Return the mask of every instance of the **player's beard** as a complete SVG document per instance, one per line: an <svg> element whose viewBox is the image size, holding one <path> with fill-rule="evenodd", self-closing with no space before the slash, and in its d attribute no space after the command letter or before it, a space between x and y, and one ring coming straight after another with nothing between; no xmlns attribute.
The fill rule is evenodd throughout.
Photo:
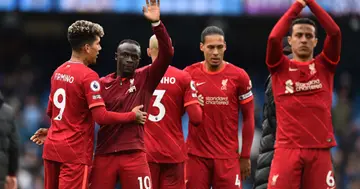
<svg viewBox="0 0 360 189"><path fill-rule="evenodd" d="M131 77L134 73L135 68L124 69L126 68L125 67L123 64L119 63L118 62L117 71L117 72L119 76L127 78L127 77Z"/></svg>
<svg viewBox="0 0 360 189"><path fill-rule="evenodd" d="M309 52L298 52L297 56L302 59L305 60L310 60L312 57L312 51L307 51Z"/></svg>

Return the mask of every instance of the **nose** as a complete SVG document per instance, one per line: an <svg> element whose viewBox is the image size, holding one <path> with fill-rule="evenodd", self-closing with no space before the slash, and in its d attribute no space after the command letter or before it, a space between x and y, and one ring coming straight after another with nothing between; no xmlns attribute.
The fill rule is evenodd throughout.
<svg viewBox="0 0 360 189"><path fill-rule="evenodd" d="M216 48L214 48L213 53L213 55L218 55L219 54L219 50Z"/></svg>
<svg viewBox="0 0 360 189"><path fill-rule="evenodd" d="M127 58L125 62L126 62L127 65L135 63L134 62L134 60L130 57L128 58Z"/></svg>
<svg viewBox="0 0 360 189"><path fill-rule="evenodd" d="M307 39L305 35L303 35L300 39L300 40L302 43L306 43L307 41Z"/></svg>

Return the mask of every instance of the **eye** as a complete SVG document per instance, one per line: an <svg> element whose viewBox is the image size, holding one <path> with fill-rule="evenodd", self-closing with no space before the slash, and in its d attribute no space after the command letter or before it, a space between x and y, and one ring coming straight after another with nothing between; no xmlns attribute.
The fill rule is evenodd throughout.
<svg viewBox="0 0 360 189"><path fill-rule="evenodd" d="M313 38L313 35L311 34L306 34L306 38Z"/></svg>

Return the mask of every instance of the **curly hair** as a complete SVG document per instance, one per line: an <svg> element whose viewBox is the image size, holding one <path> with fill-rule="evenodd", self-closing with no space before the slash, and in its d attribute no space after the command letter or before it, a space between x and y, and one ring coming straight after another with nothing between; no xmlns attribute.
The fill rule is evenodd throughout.
<svg viewBox="0 0 360 189"><path fill-rule="evenodd" d="M78 50L84 45L93 43L96 39L96 37L103 37L104 35L104 31L101 25L89 21L83 20L78 20L69 26L67 36L67 38L73 50Z"/></svg>

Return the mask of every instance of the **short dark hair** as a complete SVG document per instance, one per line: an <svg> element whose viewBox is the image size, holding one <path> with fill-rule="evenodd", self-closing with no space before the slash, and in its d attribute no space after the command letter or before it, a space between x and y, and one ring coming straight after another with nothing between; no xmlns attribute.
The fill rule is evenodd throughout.
<svg viewBox="0 0 360 189"><path fill-rule="evenodd" d="M222 29L216 26L210 26L206 27L202 32L201 35L201 42L204 43L205 41L205 37L211 35L220 35L225 37L225 35Z"/></svg>
<svg viewBox="0 0 360 189"><path fill-rule="evenodd" d="M80 50L80 49L83 45L93 43L96 39L97 35L99 37L103 37L104 35L104 31L101 25L89 21L83 20L78 20L69 26L67 36L69 42L73 50Z"/></svg>
<svg viewBox="0 0 360 189"><path fill-rule="evenodd" d="M317 32L317 29L316 25L314 21L308 18L298 18L294 20L293 21L290 28L290 35L292 35L293 30L293 26L299 24L307 24L312 25L315 29L315 36Z"/></svg>
<svg viewBox="0 0 360 189"><path fill-rule="evenodd" d="M130 39L125 39L121 41L118 46L119 46L125 43L133 44L141 48L140 43L134 40Z"/></svg>

